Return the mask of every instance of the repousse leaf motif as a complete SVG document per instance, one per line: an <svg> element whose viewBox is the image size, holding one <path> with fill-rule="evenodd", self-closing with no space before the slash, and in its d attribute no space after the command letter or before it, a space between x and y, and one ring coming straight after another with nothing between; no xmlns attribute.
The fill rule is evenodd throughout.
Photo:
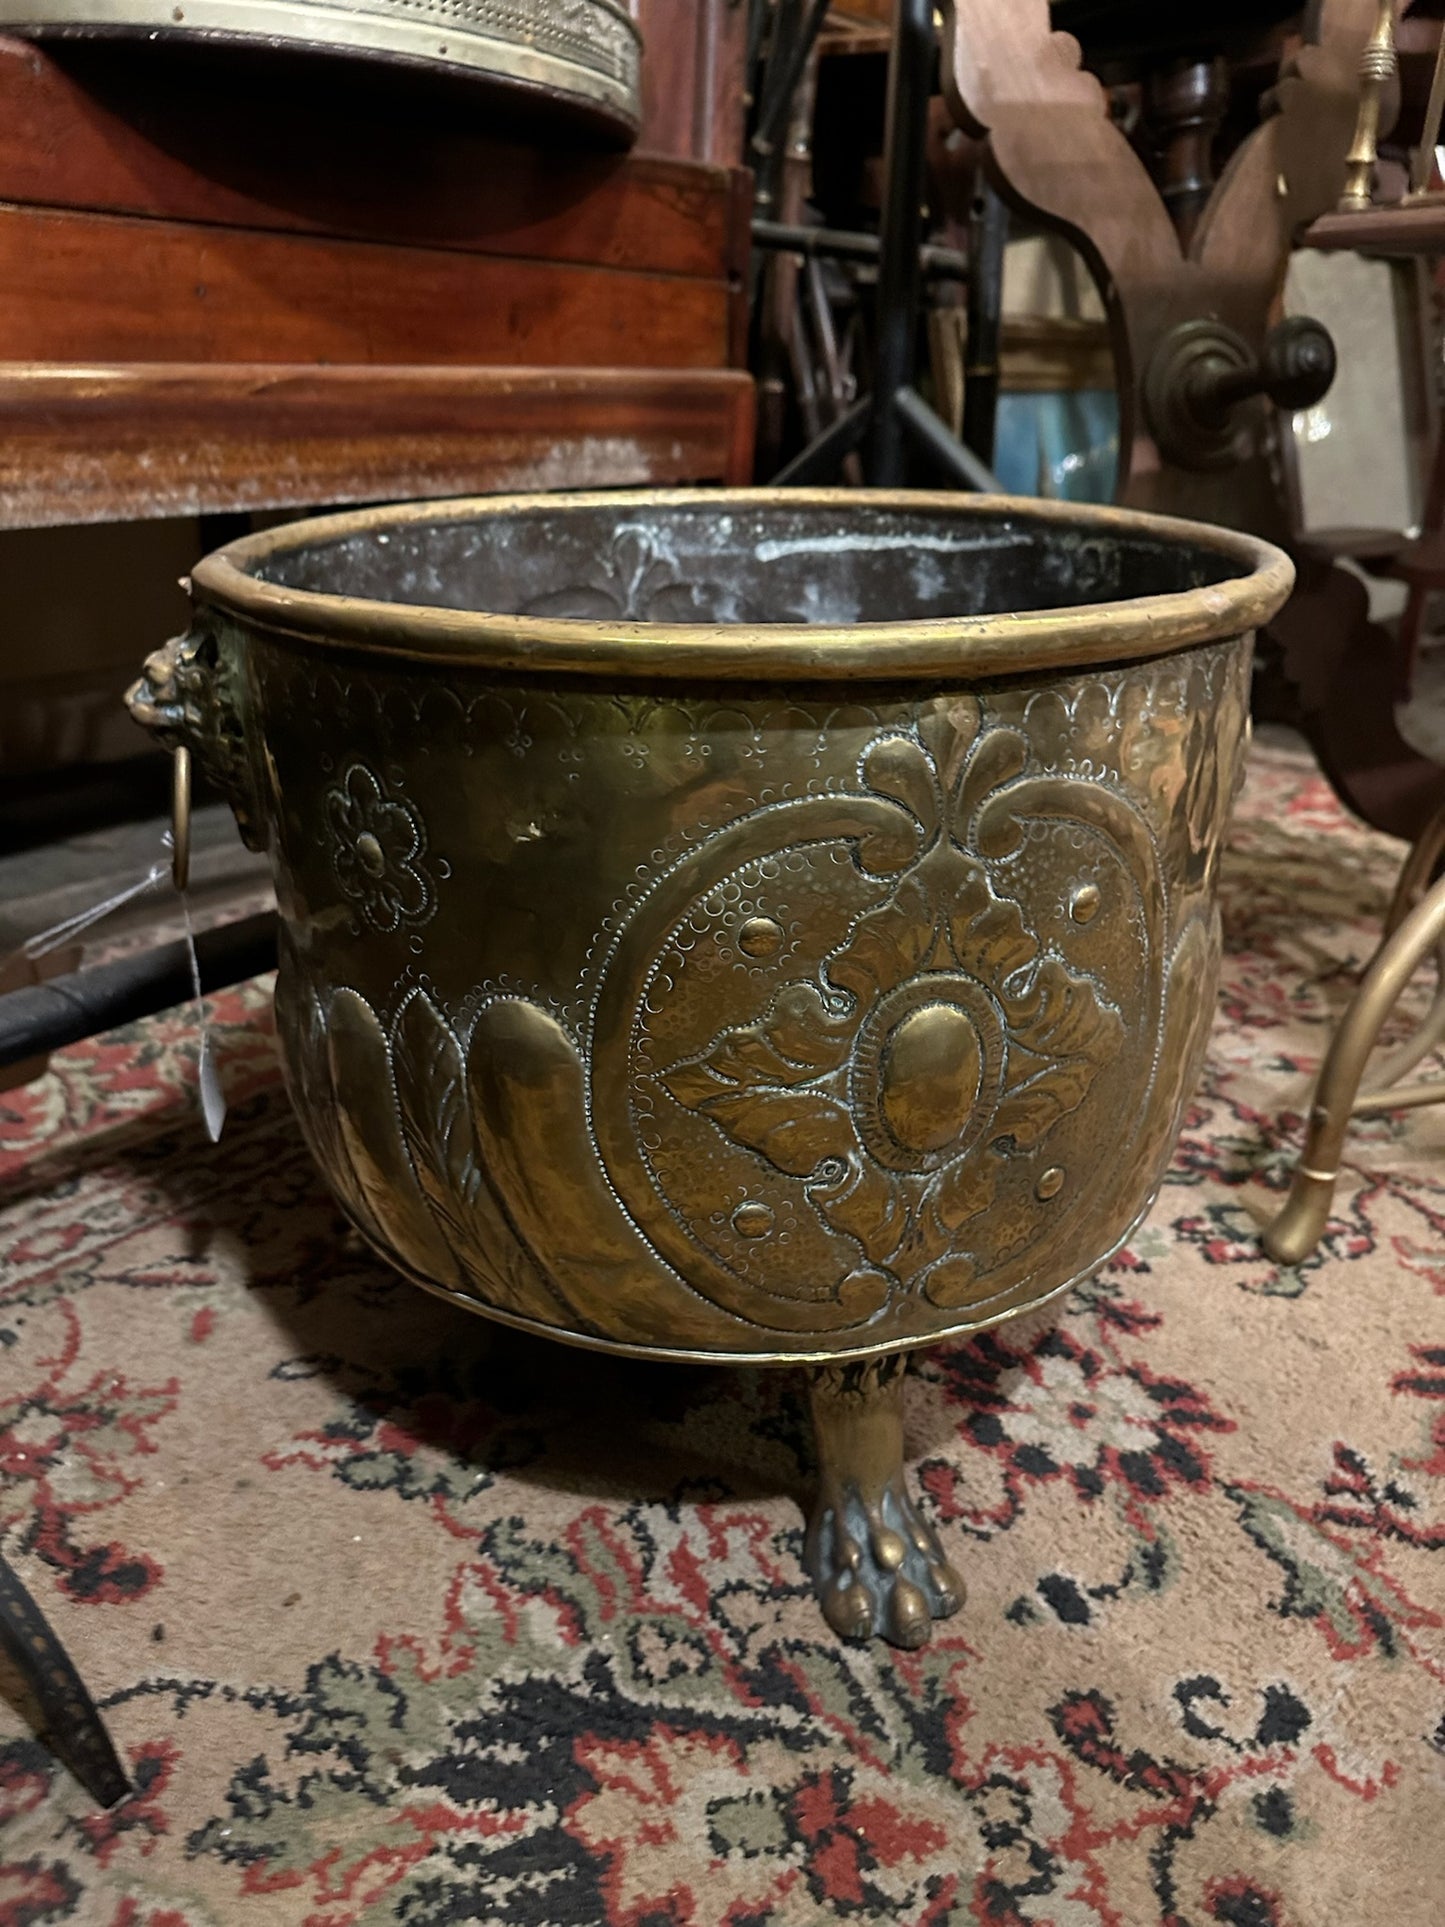
<svg viewBox="0 0 1445 1927"><path fill-rule="evenodd" d="M416 992L403 1004L392 1030L393 1067L404 1138L422 1191L447 1232L449 1241L463 1248L470 1242L468 1222L457 1207L470 1204L481 1181L460 1052L444 1020L424 992Z"/></svg>
<svg viewBox="0 0 1445 1927"><path fill-rule="evenodd" d="M309 983L299 982L294 971L283 970L278 977L275 994L275 1009L278 1028L285 1043L294 1082L303 1090L328 1088L331 1082L326 1021L317 992ZM338 1103L330 1102L297 1108L310 1148L351 1220L373 1240L382 1243L382 1236L371 1211L342 1137Z"/></svg>
<svg viewBox="0 0 1445 1927"><path fill-rule="evenodd" d="M1082 1103L1101 1064L1113 1056L1124 1039L1121 1014L1101 1004L1090 981L1072 974L1058 959L1048 958L1040 965L1024 994L1005 1003L1010 1030L1010 1082L994 1120L995 1135L1009 1137L1020 1148L1031 1148L1042 1139L1059 1119ZM1015 1063L1028 1064L1031 1059L1038 1066L1015 1082Z"/></svg>
<svg viewBox="0 0 1445 1927"><path fill-rule="evenodd" d="M986 1274L981 1280L976 1260L968 1253L947 1255L930 1268L925 1280L926 1295L935 1306L952 1308L965 1304L972 1298L986 1296L990 1288Z"/></svg>
<svg viewBox="0 0 1445 1927"><path fill-rule="evenodd" d="M975 740L950 718L934 719L923 744L893 736L875 745L862 764L867 783L912 810L930 840L882 903L860 916L812 981L798 980L778 990L761 1019L723 1032L701 1056L675 1066L659 1079L668 1093L787 1176L804 1179L807 1198L828 1225L854 1239L868 1260L944 1304L980 1295L979 1265L959 1241L994 1202L1007 1159L1034 1150L1062 1118L1082 1105L1100 1069L1116 1055L1124 1040L1124 1021L1088 978L1044 950L1019 901L995 891L984 861L963 840L976 813L1026 766L1027 741L1007 729ZM928 1075L928 1064L905 1070L890 1041L934 1005L950 1006L973 1027L982 1061L978 1103L959 1119L952 1150L927 1136L903 1138L891 1122L898 1081ZM1007 853L1018 848L1002 817L991 833ZM874 1080L873 1096L858 1088L859 1077Z"/></svg>
<svg viewBox="0 0 1445 1927"><path fill-rule="evenodd" d="M1000 994L1011 978L1034 964L1040 950L1036 939L1025 927L1019 906L1012 899L996 897L977 867L970 865L968 877L954 898L949 917L949 934L954 954L964 968L972 970Z"/></svg>
<svg viewBox="0 0 1445 1927"><path fill-rule="evenodd" d="M927 1215L935 1220L941 1233L939 1251L948 1247L959 1229L982 1213L992 1201L997 1187L998 1166L995 1159L980 1161L965 1160L947 1167L935 1176L925 1197Z"/></svg>
<svg viewBox="0 0 1445 1927"><path fill-rule="evenodd" d="M924 965L935 945L938 915L932 895L917 871L903 879L891 897L859 919L844 949L828 961L827 974L833 983L853 994L864 1011L873 1000L902 983Z"/></svg>
<svg viewBox="0 0 1445 1927"><path fill-rule="evenodd" d="M891 1176L870 1160L850 1148L842 1175L833 1183L815 1183L808 1188L809 1198L834 1226L855 1238L873 1264L886 1265L896 1254L908 1230L909 1216L905 1202Z"/></svg>
<svg viewBox="0 0 1445 1927"><path fill-rule="evenodd" d="M919 746L908 738L890 738L874 746L865 758L864 773L870 788L901 803L930 831L937 827L939 800L934 772Z"/></svg>
<svg viewBox="0 0 1445 1927"><path fill-rule="evenodd" d="M341 1139L371 1220L379 1229L383 1244L394 1250L407 1268L452 1287L460 1280L457 1265L422 1197L403 1139L391 1088L386 1041L372 1007L357 992L345 987L333 992L327 1013L327 1039L332 1086L336 1097Z"/></svg>
<svg viewBox="0 0 1445 1927"><path fill-rule="evenodd" d="M423 991L408 997L393 1023L392 1066L403 1137L421 1191L463 1271L478 1277L494 1303L529 1316L550 1316L555 1308L543 1281L519 1249L487 1182L471 1110L471 1099L461 1050L445 1019Z"/></svg>
<svg viewBox="0 0 1445 1927"><path fill-rule="evenodd" d="M974 812L984 797L1021 773L1028 760L1028 741L1015 730L997 730L984 739L960 775L955 806L955 822L959 829L966 830Z"/></svg>
<svg viewBox="0 0 1445 1927"><path fill-rule="evenodd" d="M727 1091L705 1101L699 1108L739 1142L762 1154L777 1168L793 1176L810 1176L825 1159L852 1152L855 1140L846 1105L830 1096L796 1090L776 1091L765 1089Z"/></svg>
<svg viewBox="0 0 1445 1927"><path fill-rule="evenodd" d="M766 1086L792 1088L838 1066L847 1055L854 1027L849 1017L829 1011L816 984L801 982L783 986L758 1022L726 1032L702 1058L679 1065L665 1075L663 1082L677 1100L690 1108L706 1107L720 1094Z"/></svg>

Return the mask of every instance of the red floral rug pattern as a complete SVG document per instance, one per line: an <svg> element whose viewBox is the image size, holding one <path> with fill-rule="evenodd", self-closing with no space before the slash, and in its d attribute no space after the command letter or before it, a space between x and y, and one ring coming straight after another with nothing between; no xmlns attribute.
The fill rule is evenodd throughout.
<svg viewBox="0 0 1445 1927"><path fill-rule="evenodd" d="M835 1919L1009 1927L1435 1927L1445 1908L1445 1112L1361 1122L1326 1242L1297 1270L1271 1265L1256 1234L1287 1182L1311 1075L1378 928L1399 850L1346 821L1301 751L1278 741L1257 752L1225 875L1226 968L1210 1066L1158 1205L1125 1254L1062 1307L925 1357L910 1384L910 1451L926 1504L971 1593L919 1655L840 1645L815 1612L800 1565L809 1437L791 1377L595 1359L498 1330L402 1285L349 1237L308 1163L278 1079L265 985L218 997L211 1008L232 1111L222 1144L207 1144L194 1109L194 1013L181 1011L65 1053L37 1085L0 1097L0 1540L101 1700L136 1791L100 1814L32 1731L18 1687L0 1698L0 1927L79 1921L103 1927L443 1927L780 1927Z"/></svg>

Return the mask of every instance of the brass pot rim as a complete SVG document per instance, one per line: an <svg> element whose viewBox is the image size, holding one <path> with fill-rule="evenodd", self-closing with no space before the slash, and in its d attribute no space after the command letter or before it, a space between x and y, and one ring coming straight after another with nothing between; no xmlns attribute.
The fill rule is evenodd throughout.
<svg viewBox="0 0 1445 1927"><path fill-rule="evenodd" d="M905 490L717 488L537 493L430 500L309 518L234 541L203 559L191 574L194 598L270 634L307 644L484 670L669 681L733 680L757 683L870 679L885 681L944 676L960 681L1153 658L1258 628L1280 608L1293 586L1294 567L1283 551L1260 539L1224 528L1128 509L1015 496ZM844 625L721 624L544 618L442 608L292 589L259 580L252 571L288 550L425 521L483 521L545 506L560 513L607 506L618 510L705 505L724 512L776 504L998 517L1009 514L1067 525L1081 533L1185 541L1236 566L1239 573L1220 583L1168 594L1010 613Z"/></svg>
<svg viewBox="0 0 1445 1927"><path fill-rule="evenodd" d="M644 36L622 0L589 0L596 24L573 29L572 51L527 28L526 19L457 5L429 9L413 0L357 0L353 5L316 4L316 0L191 0L184 10L171 0L8 0L4 30L40 40L143 39L147 42L267 45L435 71L512 90L541 108L593 122L610 137L636 138L641 118L639 65ZM621 36L626 52L609 58L607 34Z"/></svg>

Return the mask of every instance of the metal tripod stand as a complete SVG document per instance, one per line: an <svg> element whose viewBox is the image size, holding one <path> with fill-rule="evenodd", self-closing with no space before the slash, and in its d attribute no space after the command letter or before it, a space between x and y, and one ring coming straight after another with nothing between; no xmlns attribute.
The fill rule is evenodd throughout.
<svg viewBox="0 0 1445 1927"><path fill-rule="evenodd" d="M888 74L888 98L885 131L885 181L877 275L875 373L872 389L772 478L778 486L826 480L846 455L858 450L869 485L897 487L907 481L911 454L921 457L955 484L973 490L998 491L999 484L984 462L958 439L922 397L915 386L922 290L925 276L923 203L929 104L936 44L932 0L896 0Z"/></svg>

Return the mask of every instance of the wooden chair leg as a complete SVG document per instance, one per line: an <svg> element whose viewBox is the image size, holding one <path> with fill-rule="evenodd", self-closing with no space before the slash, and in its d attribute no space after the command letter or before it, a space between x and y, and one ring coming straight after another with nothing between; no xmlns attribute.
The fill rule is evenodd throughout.
<svg viewBox="0 0 1445 1927"><path fill-rule="evenodd" d="M1445 1101L1445 1080L1360 1093L1368 1059L1383 1026L1421 961L1445 941L1445 880L1441 878L1417 901L1379 948L1339 1026L1320 1073L1310 1111L1305 1146L1286 1204L1262 1235L1266 1251L1280 1263L1298 1263L1314 1249L1325 1228L1337 1182L1345 1133L1352 1115ZM1401 880L1419 871L1413 850ZM1422 1053L1405 1051L1398 1056L1414 1063ZM1432 1028L1433 1010L1425 1025Z"/></svg>

